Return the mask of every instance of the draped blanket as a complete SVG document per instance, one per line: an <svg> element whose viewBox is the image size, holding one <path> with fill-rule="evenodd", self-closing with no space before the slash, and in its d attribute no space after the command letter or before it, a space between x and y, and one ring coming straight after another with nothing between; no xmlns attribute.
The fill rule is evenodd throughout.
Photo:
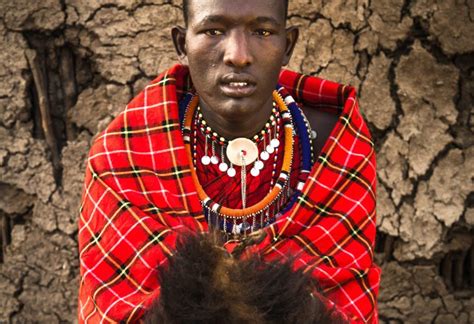
<svg viewBox="0 0 474 324"><path fill-rule="evenodd" d="M190 83L187 67L176 65L158 77L127 105L126 109L96 138L90 151L87 167L79 221L80 283L78 316L80 323L119 322L137 322L154 299L159 297L157 270L173 252L177 236L187 232L204 232L208 229L190 172L190 163L186 154L180 128L179 101L187 91ZM377 323L376 301L381 271L373 263L373 251L375 235L375 159L374 148L368 129L359 112L354 89L317 78L282 70L279 81L302 106L338 113L339 119L315 164L297 202L272 225L265 229L268 235L264 241L251 248L269 260L294 258L295 268L302 268L316 278L330 300L355 323Z"/></svg>

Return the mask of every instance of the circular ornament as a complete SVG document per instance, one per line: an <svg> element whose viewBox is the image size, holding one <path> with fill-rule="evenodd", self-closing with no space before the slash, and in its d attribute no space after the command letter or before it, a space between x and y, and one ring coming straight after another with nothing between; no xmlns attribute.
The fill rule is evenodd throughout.
<svg viewBox="0 0 474 324"><path fill-rule="evenodd" d="M223 162L219 164L219 170L222 172L226 172L228 170L228 166L227 163Z"/></svg>
<svg viewBox="0 0 474 324"><path fill-rule="evenodd" d="M230 167L227 171L227 175L230 177L234 177L236 174L236 170L232 167Z"/></svg>
<svg viewBox="0 0 474 324"><path fill-rule="evenodd" d="M317 132L315 130L311 130L311 139L313 139L313 140L317 138Z"/></svg>
<svg viewBox="0 0 474 324"><path fill-rule="evenodd" d="M259 170L262 170L264 167L264 163L262 161L258 160L257 160L254 165L255 168Z"/></svg>
<svg viewBox="0 0 474 324"><path fill-rule="evenodd" d="M279 140L275 138L276 139L272 139L270 143L271 146L275 148L279 147L280 146L280 142Z"/></svg>
<svg viewBox="0 0 474 324"><path fill-rule="evenodd" d="M263 150L260 154L260 156L261 160L265 161L269 159L270 156L268 152L264 151Z"/></svg>
<svg viewBox="0 0 474 324"><path fill-rule="evenodd" d="M219 161L217 156L213 156L210 158L210 162L215 165L216 165L220 162Z"/></svg>
<svg viewBox="0 0 474 324"><path fill-rule="evenodd" d="M260 172L260 170L255 167L253 167L250 172L252 176L256 177L259 176Z"/></svg>
<svg viewBox="0 0 474 324"><path fill-rule="evenodd" d="M266 151L270 154L274 153L275 150L273 146L269 144L269 145L266 146Z"/></svg>
<svg viewBox="0 0 474 324"><path fill-rule="evenodd" d="M227 157L232 164L240 166L245 166L253 163L257 159L258 155L258 148L256 144L252 141L246 138L237 138L231 141L230 141L227 147L226 152ZM243 154L244 158L243 160L241 154Z"/></svg>
<svg viewBox="0 0 474 324"><path fill-rule="evenodd" d="M208 156L206 155L201 158L201 162L202 164L207 166L208 165L211 163L211 158Z"/></svg>

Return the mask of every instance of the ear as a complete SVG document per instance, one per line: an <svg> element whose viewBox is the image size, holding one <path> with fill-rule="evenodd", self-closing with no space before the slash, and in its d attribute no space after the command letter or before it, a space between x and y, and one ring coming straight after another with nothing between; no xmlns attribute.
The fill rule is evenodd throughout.
<svg viewBox="0 0 474 324"><path fill-rule="evenodd" d="M186 48L186 29L180 26L176 26L172 28L171 33L172 38L175 49L179 59L180 63L184 65L188 65L187 55Z"/></svg>
<svg viewBox="0 0 474 324"><path fill-rule="evenodd" d="M292 55L299 36L299 28L295 26L291 26L286 29L286 43L285 54L282 65L284 66L288 64Z"/></svg>

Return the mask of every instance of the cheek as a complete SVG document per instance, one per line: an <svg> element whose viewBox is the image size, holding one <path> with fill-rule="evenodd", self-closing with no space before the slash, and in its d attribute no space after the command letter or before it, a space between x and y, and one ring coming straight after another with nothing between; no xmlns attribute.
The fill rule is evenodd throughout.
<svg viewBox="0 0 474 324"><path fill-rule="evenodd" d="M215 42L211 41L206 37L197 36L190 40L186 43L186 47L188 51L188 54L190 54L201 60L208 60L213 53L215 49L217 44Z"/></svg>
<svg viewBox="0 0 474 324"><path fill-rule="evenodd" d="M215 66L218 59L216 56L216 50L211 46L207 46L207 44L194 44L188 47L188 56L189 66L193 68L191 72L199 73L200 78L204 78L207 74L208 75L212 74L212 66Z"/></svg>

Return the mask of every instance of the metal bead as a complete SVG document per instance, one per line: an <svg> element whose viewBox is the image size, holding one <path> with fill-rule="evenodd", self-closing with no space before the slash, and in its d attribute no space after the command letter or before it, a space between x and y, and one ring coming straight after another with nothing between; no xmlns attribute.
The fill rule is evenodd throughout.
<svg viewBox="0 0 474 324"><path fill-rule="evenodd" d="M228 170L228 166L227 163L223 162L219 164L219 170L222 172L226 172Z"/></svg>
<svg viewBox="0 0 474 324"><path fill-rule="evenodd" d="M256 169L258 168L253 167L250 172L252 176L256 177L259 176L260 172L260 170Z"/></svg>
<svg viewBox="0 0 474 324"><path fill-rule="evenodd" d="M264 151L263 150L260 154L260 156L261 160L265 161L269 159L269 157L270 157L268 152Z"/></svg>
<svg viewBox="0 0 474 324"><path fill-rule="evenodd" d="M208 156L206 155L201 158L201 162L202 164L207 166L208 165L211 163L211 158Z"/></svg>
<svg viewBox="0 0 474 324"><path fill-rule="evenodd" d="M280 141L278 139L274 138L273 140L272 138L270 145L275 148L279 147L280 145Z"/></svg>
<svg viewBox="0 0 474 324"><path fill-rule="evenodd" d="M264 167L264 163L262 161L258 160L257 160L254 165L255 168L259 170L262 170Z"/></svg>
<svg viewBox="0 0 474 324"><path fill-rule="evenodd" d="M232 167L227 170L227 175L230 177L235 177L236 173L236 170Z"/></svg>

